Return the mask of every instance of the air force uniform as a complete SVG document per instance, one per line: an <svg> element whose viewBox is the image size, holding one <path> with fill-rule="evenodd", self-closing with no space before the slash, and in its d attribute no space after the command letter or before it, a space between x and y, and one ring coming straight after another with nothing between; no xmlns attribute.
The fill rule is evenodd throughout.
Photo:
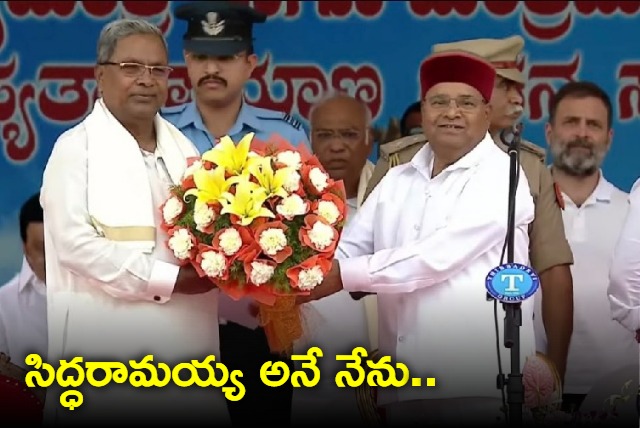
<svg viewBox="0 0 640 428"><path fill-rule="evenodd" d="M238 118L227 134L236 142L249 132L254 132L257 139L266 140L276 134L296 146L303 143L309 146L308 137L301 123L288 114L276 111L256 107L243 102ZM194 101L185 104L164 108L161 112L162 116L173 124L195 144L201 154L215 146L216 139L207 129Z"/></svg>

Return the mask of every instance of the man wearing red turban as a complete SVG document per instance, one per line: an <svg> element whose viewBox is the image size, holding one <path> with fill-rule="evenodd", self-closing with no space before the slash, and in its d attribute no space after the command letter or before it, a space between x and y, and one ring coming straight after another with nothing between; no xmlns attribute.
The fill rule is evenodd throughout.
<svg viewBox="0 0 640 428"><path fill-rule="evenodd" d="M402 425L410 423L490 425L504 423L500 390L496 386L499 353L506 373L510 359L509 350L500 345L497 351L493 303L487 302L485 282L488 273L501 263L506 233L510 159L494 142L488 131L491 108L488 104L494 87L495 71L491 63L470 54L452 52L433 55L420 68L423 131L429 141L409 162L390 169L343 232L333 267L323 283L313 291L309 299L318 299L339 291L378 293L379 353L409 367L412 379L419 378L421 386L378 388L378 406L385 407L388 425ZM526 176L521 172L515 199L514 262L528 265L528 227L534 216L534 204ZM522 301L522 326L520 330L522 366L526 357L535 354L533 323L533 299ZM498 305L498 316L504 317L504 310ZM503 338L503 326L501 321L498 328Z"/></svg>

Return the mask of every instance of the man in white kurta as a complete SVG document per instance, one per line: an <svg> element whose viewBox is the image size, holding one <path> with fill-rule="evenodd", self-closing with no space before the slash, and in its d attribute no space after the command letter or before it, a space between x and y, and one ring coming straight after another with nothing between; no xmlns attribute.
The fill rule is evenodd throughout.
<svg viewBox="0 0 640 428"><path fill-rule="evenodd" d="M344 367L344 363L335 359L337 355L350 354L354 348L361 346L370 350L377 348L377 337L369 337L368 323L377 323L377 318L367 319L367 302L376 305L375 295L368 296L364 299L355 300L348 292L342 291L324 299L309 303L305 309L309 323L308 335L296 345L296 352L303 353L312 345L322 348L323 356L318 365L321 371L320 384L312 388L299 388L293 391L293 424L324 423L360 424L361 419L354 390L337 388L334 379L336 373ZM343 180L347 195L346 218L347 223L354 217L363 200L368 180L373 170L373 165L367 158L373 146L369 110L365 103L343 92L332 92L325 95L313 106L310 116L312 150L333 180Z"/></svg>
<svg viewBox="0 0 640 428"><path fill-rule="evenodd" d="M198 155L195 146L157 113L166 98L167 67L166 45L159 30L144 21L122 20L109 24L102 32L99 47L115 35L121 35L108 63L103 59L97 71L99 85L103 94L85 120L62 135L56 142L44 174L41 198L44 213L49 321L49 362L57 367L59 360L82 356L85 361L116 361L128 365L131 360L140 361L145 355L154 355L153 364L165 363L172 367L181 362L201 361L208 355L219 356L217 290L206 286L191 267L180 267L166 245L167 236L160 228L160 208L169 195L169 185L179 182L186 168L187 158ZM50 387L46 405L48 423L91 425L95 423L209 423L223 427L229 420L221 390L212 387L177 387L171 383L166 387L133 388L127 383L97 388L85 384L77 388ZM61 392L69 389L81 390L85 399L82 405L72 411L62 407L59 401ZM126 67L118 66L123 59L130 61ZM149 70L148 62L157 67Z"/></svg>
<svg viewBox="0 0 640 428"><path fill-rule="evenodd" d="M635 334L636 340L640 343L640 179L634 183L629 196L629 208L612 260L608 293L610 304L611 317L627 329L631 334Z"/></svg>
<svg viewBox="0 0 640 428"><path fill-rule="evenodd" d="M387 423L469 423L483 426L497 421L500 416L501 394L496 385L498 366L494 320L494 303L487 301L485 283L487 273L500 264L507 228L509 157L495 145L488 132L488 109L485 101L491 97L495 72L489 63L468 55L451 53L436 55L422 64L420 77L424 103L423 126L431 142L418 152L410 163L392 168L367 199L343 234L338 249L339 260L312 298L341 289L377 293L378 301L380 353L408 366L412 377L422 377L422 387L378 388L378 405L386 407ZM516 197L514 262L528 264L528 224L533 220L534 206L525 174L520 172ZM532 300L522 303L521 362L535 352L532 318ZM500 346L503 372L508 373L510 357L509 350ZM498 305L500 340L502 344L504 310ZM426 377L436 377L436 387L425 386ZM453 162L446 162L447 150L457 153Z"/></svg>
<svg viewBox="0 0 640 428"><path fill-rule="evenodd" d="M609 119L612 107L608 95L595 84L588 82L570 82L559 89L551 101L551 116L546 126L546 136L553 155L551 170L564 202L562 214L566 234L574 256L574 264L571 268L574 286L573 332L569 349L563 389L563 406L567 411L583 410L579 407L587 395L595 393L604 397L619 392L620 384L607 391L595 391L594 386L622 368L636 366L637 373L638 347L634 335L611 318L607 293L609 271L615 246L620 234L628 208L628 195L608 181L600 168L612 144L613 132ZM535 316L536 346L540 352L547 353L547 340L541 316ZM538 308L540 296L536 296L536 314L543 312Z"/></svg>
<svg viewBox="0 0 640 428"><path fill-rule="evenodd" d="M23 244L23 258L21 270L7 283L0 287L0 353L4 353L11 359L11 363L26 369L25 358L33 352L46 357L47 353L47 320L46 297L43 211L39 199L39 192L27 199L21 207L19 216L20 234Z"/></svg>
<svg viewBox="0 0 640 428"><path fill-rule="evenodd" d="M26 369L25 358L30 354L34 352L46 357L47 353L47 323L46 300L46 287L43 281L36 276L24 257L20 272L6 284L0 287L0 352L6 354L11 358L11 362Z"/></svg>

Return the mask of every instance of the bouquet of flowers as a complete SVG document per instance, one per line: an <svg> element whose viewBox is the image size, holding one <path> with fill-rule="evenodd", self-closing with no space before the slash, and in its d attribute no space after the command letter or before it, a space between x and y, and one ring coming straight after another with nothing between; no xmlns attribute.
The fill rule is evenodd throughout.
<svg viewBox="0 0 640 428"><path fill-rule="evenodd" d="M251 132L236 144L226 135L216 146L198 158L191 159L180 184L171 188L171 195L161 207L164 229L169 237L167 244L177 259L184 264L191 263L201 276L208 278L235 300L249 295L259 303L259 322L264 326L272 352L292 353L293 343L303 335L301 314L295 303L296 295L305 294L320 284L330 269L345 217L345 193L343 183L332 180L316 158L302 146L297 148L278 137L266 142L257 140Z"/></svg>

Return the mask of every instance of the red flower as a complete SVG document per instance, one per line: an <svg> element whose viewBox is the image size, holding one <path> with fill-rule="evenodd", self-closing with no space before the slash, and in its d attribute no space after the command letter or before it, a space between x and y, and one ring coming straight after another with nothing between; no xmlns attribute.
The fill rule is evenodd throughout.
<svg viewBox="0 0 640 428"><path fill-rule="evenodd" d="M180 220L185 211L186 205L179 196L172 192L170 197L161 205L159 209L161 214L162 221L161 225L161 229L168 233L171 229L175 227L176 223ZM171 204L171 206L167 208L167 204ZM171 218L167 218L167 216L174 216ZM167 211L165 214L165 210Z"/></svg>
<svg viewBox="0 0 640 428"><path fill-rule="evenodd" d="M256 245L251 232L248 228L239 226L231 226L227 228L221 229L215 233L212 242L212 247L224 254L231 259L231 262L243 255L242 254ZM238 232L240 243L240 247L234 252L229 254L220 246L220 239L222 235L229 232L230 230L234 230ZM233 249L231 248L226 248L227 252Z"/></svg>
<svg viewBox="0 0 640 428"><path fill-rule="evenodd" d="M335 225L339 223L346 218L346 205L344 199L343 199L334 193L325 193L318 199L313 202L311 206L311 211L319 216L331 224ZM318 210L322 202L330 202L334 204L337 208L338 214L336 218L333 222L329 221L330 219L325 218L320 215ZM341 181L338 183L342 183Z"/></svg>
<svg viewBox="0 0 640 428"><path fill-rule="evenodd" d="M273 221L262 224L255 229L254 238L260 247L262 253L274 260L276 263L280 264L289 257L293 253L292 249L287 242L277 242L270 246L276 248L282 244L282 248L278 249L274 252L269 252L270 248L266 248L261 245L260 241L264 238L263 233L269 233L268 229L280 229L286 238L286 234L288 227L280 221ZM276 238L280 234L273 234Z"/></svg>
<svg viewBox="0 0 640 428"><path fill-rule="evenodd" d="M194 259L197 253L197 247L198 243L195 237L187 228L181 227L176 227L169 230L168 233L169 238L166 242L167 247L171 250L178 261L180 265L184 266Z"/></svg>
<svg viewBox="0 0 640 428"><path fill-rule="evenodd" d="M253 284L257 286L264 286L270 284L270 279L263 283L256 284L252 280L252 274L254 269L253 265L255 261L269 266L275 269L278 265L272 260L261 258L259 259L255 257L251 258L246 258L243 263L244 269L246 276L247 282Z"/></svg>
<svg viewBox="0 0 640 428"><path fill-rule="evenodd" d="M334 185L334 181L324 169L317 158L314 156L302 166L301 172L302 180L307 191L309 193L316 196L320 196Z"/></svg>
<svg viewBox="0 0 640 428"><path fill-rule="evenodd" d="M299 238L302 243L318 252L333 255L339 239L339 234L337 230L321 217L314 214L310 214L305 217L305 225L299 229ZM325 246L323 246L324 242L317 242L321 239L316 239L315 244L313 241L312 236L314 232L314 226L319 223L320 225L315 231L324 229L331 234L330 237L331 241Z"/></svg>
<svg viewBox="0 0 640 428"><path fill-rule="evenodd" d="M308 291L320 284L306 284L302 282L300 276L303 271L308 271L316 267L320 269L323 279L330 270L333 262L320 255L314 255L301 263L287 270L285 275L289 278L292 288L301 290L302 291ZM308 279L304 280L308 282Z"/></svg>
<svg viewBox="0 0 640 428"><path fill-rule="evenodd" d="M199 244L197 247L197 253L195 260L192 264L201 277L210 277L214 282L225 281L229 279L229 269L230 263L227 257L221 252L210 246L203 244ZM219 267L221 267L218 272L213 272Z"/></svg>

